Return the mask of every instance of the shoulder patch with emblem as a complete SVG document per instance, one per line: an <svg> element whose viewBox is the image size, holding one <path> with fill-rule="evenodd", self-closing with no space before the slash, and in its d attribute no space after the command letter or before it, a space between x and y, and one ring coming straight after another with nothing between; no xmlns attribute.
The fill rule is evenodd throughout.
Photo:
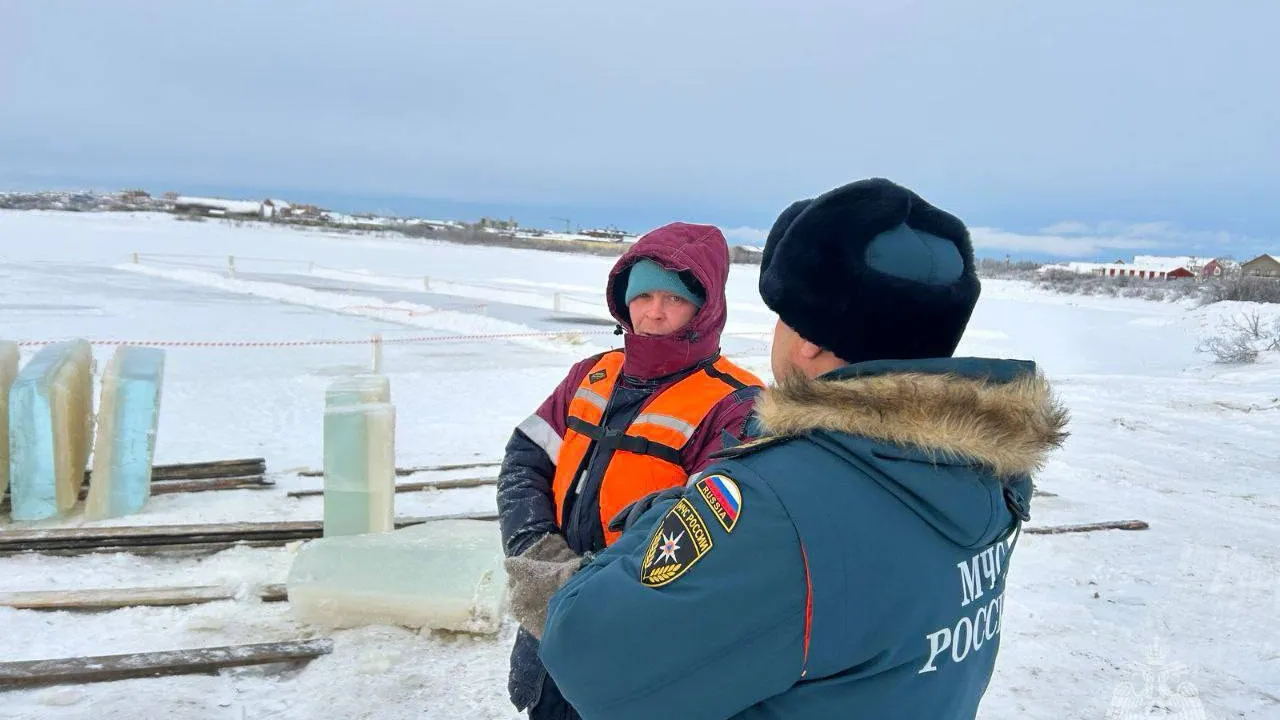
<svg viewBox="0 0 1280 720"><path fill-rule="evenodd" d="M732 532L742 511L742 498L740 490L733 480L722 474L714 474L701 479L697 482L696 487L699 493L726 532Z"/></svg>
<svg viewBox="0 0 1280 720"><path fill-rule="evenodd" d="M601 369L590 374L588 378L591 383L599 382L607 377L608 371L604 369Z"/></svg>
<svg viewBox="0 0 1280 720"><path fill-rule="evenodd" d="M686 572L713 548L713 543L709 529L702 517L687 498L682 498L669 509L655 530L641 565L640 578L643 584L652 587L660 587L675 580Z"/></svg>

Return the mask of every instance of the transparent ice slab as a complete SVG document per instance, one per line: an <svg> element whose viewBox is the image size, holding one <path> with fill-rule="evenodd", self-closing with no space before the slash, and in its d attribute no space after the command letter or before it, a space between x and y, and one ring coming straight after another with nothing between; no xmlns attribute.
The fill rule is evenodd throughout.
<svg viewBox="0 0 1280 720"><path fill-rule="evenodd" d="M326 392L324 423L324 536L389 532L394 526L395 468L395 407L384 399L389 398L389 385L384 376L371 375L337 379Z"/></svg>
<svg viewBox="0 0 1280 720"><path fill-rule="evenodd" d="M498 527L495 522L474 520L437 520L384 533L319 538L301 546L287 578L288 599L293 611L302 621L329 628L344 628L375 624L385 624L492 635L499 630L507 599L507 582L503 565L504 555Z"/></svg>
<svg viewBox="0 0 1280 720"><path fill-rule="evenodd" d="M11 341L0 341L0 497L4 496L9 483L9 434L8 401L10 388L18 372L20 353L17 344Z"/></svg>
<svg viewBox="0 0 1280 720"><path fill-rule="evenodd" d="M85 506L85 516L91 520L131 514L140 511L150 497L151 471L158 427L165 358L163 349L119 346L103 372L90 487Z"/></svg>
<svg viewBox="0 0 1280 720"><path fill-rule="evenodd" d="M334 380L326 390L326 407L333 407L343 405L355 405L373 403L390 403L390 389L389 378L384 375L368 373L343 377Z"/></svg>
<svg viewBox="0 0 1280 720"><path fill-rule="evenodd" d="M87 341L78 339L48 345L35 354L20 371L9 392L10 488L13 520L25 521L56 517L72 509L77 503L91 449L94 420L92 401L91 348Z"/></svg>

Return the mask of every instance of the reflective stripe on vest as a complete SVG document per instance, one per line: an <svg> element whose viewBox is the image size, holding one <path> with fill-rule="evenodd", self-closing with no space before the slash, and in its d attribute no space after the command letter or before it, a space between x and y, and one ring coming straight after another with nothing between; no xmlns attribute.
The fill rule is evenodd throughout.
<svg viewBox="0 0 1280 720"><path fill-rule="evenodd" d="M569 522L564 515L568 493L581 494L583 463L593 442L614 451L599 484L599 516L607 546L621 535L606 528L608 522L627 505L652 492L685 484L690 473L681 464L681 452L703 420L720 401L735 391L748 386L763 387L763 383L753 374L722 358L651 397L625 431L601 428L602 418L623 364L623 351L615 350L603 355L585 376L569 404L567 429L560 446L553 486L557 520L563 529Z"/></svg>

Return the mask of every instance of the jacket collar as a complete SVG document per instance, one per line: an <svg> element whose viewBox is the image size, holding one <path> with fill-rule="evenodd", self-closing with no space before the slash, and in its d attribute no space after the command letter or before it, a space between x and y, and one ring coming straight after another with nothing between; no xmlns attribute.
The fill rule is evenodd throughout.
<svg viewBox="0 0 1280 720"><path fill-rule="evenodd" d="M914 447L951 461L986 466L1001 478L1032 474L1042 467L1050 451L1064 443L1069 412L1055 399L1049 385L1030 362L965 358L945 358L915 361L876 361L847 366L812 380L796 373L763 393L756 410L762 431L769 435L801 435L818 429L862 436L888 443Z"/></svg>

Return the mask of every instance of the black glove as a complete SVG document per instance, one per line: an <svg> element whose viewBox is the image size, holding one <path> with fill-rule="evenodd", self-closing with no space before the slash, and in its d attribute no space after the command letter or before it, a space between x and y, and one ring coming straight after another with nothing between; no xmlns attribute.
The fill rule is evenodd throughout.
<svg viewBox="0 0 1280 720"><path fill-rule="evenodd" d="M654 492L642 497L624 508L611 519L608 524L608 530L615 532L622 532L629 528L646 512L655 504L664 500L678 498L682 496L685 490L685 486L678 486Z"/></svg>

